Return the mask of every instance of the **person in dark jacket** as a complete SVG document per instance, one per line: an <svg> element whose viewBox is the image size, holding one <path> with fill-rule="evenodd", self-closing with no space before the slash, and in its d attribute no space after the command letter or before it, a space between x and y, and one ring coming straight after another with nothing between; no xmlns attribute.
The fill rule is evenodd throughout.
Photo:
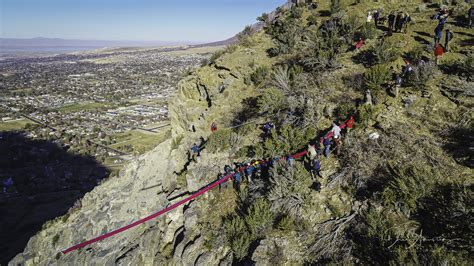
<svg viewBox="0 0 474 266"><path fill-rule="evenodd" d="M324 155L327 159L329 156L331 144L331 142L329 138L325 137L324 137L323 141L324 149Z"/></svg>
<svg viewBox="0 0 474 266"><path fill-rule="evenodd" d="M396 18L394 14L392 13L394 12L390 12L390 14L388 16L388 26L390 31L393 32L395 23L395 18Z"/></svg>
<svg viewBox="0 0 474 266"><path fill-rule="evenodd" d="M434 39L435 43L436 44L440 43L442 38L442 33L444 26L443 24L438 24L438 26L436 27L434 31L435 35Z"/></svg>
<svg viewBox="0 0 474 266"><path fill-rule="evenodd" d="M378 22L381 16L381 9L377 9L374 13L373 17L374 19L375 24L376 28L378 26Z"/></svg>
<svg viewBox="0 0 474 266"><path fill-rule="evenodd" d="M403 13L401 12L399 12L396 17L395 24L395 32L401 32L402 26L403 26L403 22L404 18L403 17Z"/></svg>
<svg viewBox="0 0 474 266"><path fill-rule="evenodd" d="M313 163L313 176L312 174L313 179L316 179L317 175L318 177L322 177L320 173L320 169L321 167L320 162L318 158L316 158L315 160L314 158L312 165Z"/></svg>
<svg viewBox="0 0 474 266"><path fill-rule="evenodd" d="M448 47L449 43L453 38L454 36L452 32L448 29L446 29L445 36L445 42L444 49L445 47L445 52L448 52Z"/></svg>
<svg viewBox="0 0 474 266"><path fill-rule="evenodd" d="M403 32L406 33L407 33L408 28L408 24L412 21L411 16L407 13L406 13L404 18L403 27Z"/></svg>

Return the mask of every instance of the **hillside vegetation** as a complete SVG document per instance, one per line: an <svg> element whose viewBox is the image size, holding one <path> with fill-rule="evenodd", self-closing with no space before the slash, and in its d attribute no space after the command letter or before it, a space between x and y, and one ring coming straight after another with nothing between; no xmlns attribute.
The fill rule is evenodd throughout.
<svg viewBox="0 0 474 266"><path fill-rule="evenodd" d="M413 1L408 2L392 1L353 3L346 1L328 1L316 7L302 3L289 9L279 9L270 16L265 14L260 18L265 24L263 32L254 32L249 28L240 34L240 43L214 56L209 69L240 59L239 75L245 84L242 93L232 99L242 104L238 107L218 106L225 114L218 123L238 128L221 130L210 136L205 149L212 153L226 151L233 162L249 162L251 158L272 158L300 151L330 129L333 121L344 122L351 114L356 117L356 129L344 135L341 155L322 160L321 189L314 188L307 164L302 161L291 167L284 162L276 164L252 182L245 183L230 204L220 204L232 198L230 193L217 195L219 200L208 204L209 212L223 212L220 217L203 216L201 232L209 242L209 249L222 244L231 246L235 262L292 263L327 263L331 262L417 264L472 264L472 192L474 178L472 150L473 122L472 104L473 32L463 26L465 14L470 6L459 1L448 6L451 13L447 25L456 35L448 53L435 66L431 33L438 22L430 18L439 11L440 5ZM376 27L365 22L366 12L381 8L386 16L391 11L406 11L413 17L406 32L384 37L385 26ZM405 76L399 95L394 94L394 76L404 71L405 59L413 63L414 74ZM256 123L245 124L255 120L259 123L270 121L276 124L276 130L266 138ZM366 89L371 89L375 105L364 104L364 97ZM351 49L360 37L367 42L359 51ZM368 135L376 131L381 137L370 141ZM253 54L251 63L242 53Z"/></svg>
<svg viewBox="0 0 474 266"><path fill-rule="evenodd" d="M431 19L441 8L440 4L417 1L358 1L332 0L314 4L288 4L258 18L264 27L247 27L239 36L239 42L215 53L210 59L180 82L178 91L170 102L171 138L126 167L117 177L111 177L85 196L67 215L50 222L29 242L27 248L13 260L13 264L55 264L204 265L256 264L260 265L357 264L454 264L471 265L474 260L473 251L472 207L474 173L473 144L473 31L464 27L469 6L462 1L451 1L447 25L455 35L449 50L438 63L434 64L432 31L439 21ZM236 168L239 163L261 159L275 162L272 166L264 167L253 176L250 183L245 177L239 189L234 189L230 182L149 222L87 247L64 255L60 250L120 227L156 212L207 186L222 176L225 164ZM344 123L352 114L357 122L350 132L343 131L342 144L339 156L333 150L328 158L321 158L321 176L313 179L309 162L302 158L290 165L283 157L306 150L331 129L333 122ZM366 23L367 10L383 9L383 16L399 11L408 12L412 18L406 32L384 37L386 26ZM398 95L394 89L395 75L403 72L406 66L405 60L412 62L413 71L404 76ZM193 159L189 151L195 142L201 147L199 156ZM269 133L263 133L262 125L270 120L276 127ZM352 47L362 37L366 43L359 50ZM211 133L210 126L214 121L218 131ZM371 102L366 95L367 89L371 90Z"/></svg>

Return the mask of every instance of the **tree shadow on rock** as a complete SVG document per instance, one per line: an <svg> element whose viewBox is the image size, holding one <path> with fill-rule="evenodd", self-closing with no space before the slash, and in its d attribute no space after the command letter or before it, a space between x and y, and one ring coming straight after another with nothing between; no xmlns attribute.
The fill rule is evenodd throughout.
<svg viewBox="0 0 474 266"><path fill-rule="evenodd" d="M442 243L449 246L454 251L469 250L472 239L474 236L471 227L471 212L472 200L470 195L474 187L473 186L461 187L454 185L444 185L437 188L436 191L429 196L419 200L417 213L413 216L420 222L425 236L435 243Z"/></svg>
<svg viewBox="0 0 474 266"><path fill-rule="evenodd" d="M84 194L90 191L104 178L109 174L108 170L93 158L69 153L63 148L50 141L29 139L22 133L0 132L0 179L3 181L11 177L15 184L0 195L0 237L2 241L0 245L0 264L5 265L17 254L23 251L29 239L39 231L44 223L57 217L65 215L78 199L82 198Z"/></svg>
<svg viewBox="0 0 474 266"><path fill-rule="evenodd" d="M255 119L259 117L258 98L256 97L251 97L242 100L242 105L243 105L241 109L234 117L232 121L232 125L233 127L238 126L251 120Z"/></svg>

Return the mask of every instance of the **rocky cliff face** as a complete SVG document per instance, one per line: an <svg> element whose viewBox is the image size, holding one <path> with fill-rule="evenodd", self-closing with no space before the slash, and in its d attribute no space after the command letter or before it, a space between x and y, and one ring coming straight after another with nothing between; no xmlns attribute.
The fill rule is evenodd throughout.
<svg viewBox="0 0 474 266"><path fill-rule="evenodd" d="M227 154L210 154L204 150L196 163L188 160L188 152L193 143L207 138L210 133L210 125L214 120L220 128L227 126L228 118L226 113L240 108L242 99L252 94L252 90L245 90L242 73L250 71L244 68L257 61L265 48L264 44L258 52L252 49L238 49L230 55L225 55L213 64L199 69L180 83L177 95L170 101L170 115L172 126L172 138L162 143L153 150L137 159L120 172L119 176L109 178L89 193L65 215L47 223L37 235L31 238L24 252L15 257L9 264L43 265L60 264L164 264L172 261L175 265L231 263L233 257L228 247L209 250L204 247L204 240L196 229L196 223L204 215L201 206L214 197L213 193L207 194L152 221L80 250L64 255L60 251L68 247L130 223L159 210L177 201L213 181L224 164L231 164Z"/></svg>

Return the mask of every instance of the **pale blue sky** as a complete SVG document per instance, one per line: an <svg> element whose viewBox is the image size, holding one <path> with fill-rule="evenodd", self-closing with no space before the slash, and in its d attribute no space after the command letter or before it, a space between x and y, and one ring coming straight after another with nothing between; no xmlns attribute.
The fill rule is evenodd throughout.
<svg viewBox="0 0 474 266"><path fill-rule="evenodd" d="M255 18L264 12L270 12L286 0L0 0L0 37L17 38L25 38L40 37L97 40L146 40L206 42L223 40L242 30L244 26L255 22Z"/></svg>

